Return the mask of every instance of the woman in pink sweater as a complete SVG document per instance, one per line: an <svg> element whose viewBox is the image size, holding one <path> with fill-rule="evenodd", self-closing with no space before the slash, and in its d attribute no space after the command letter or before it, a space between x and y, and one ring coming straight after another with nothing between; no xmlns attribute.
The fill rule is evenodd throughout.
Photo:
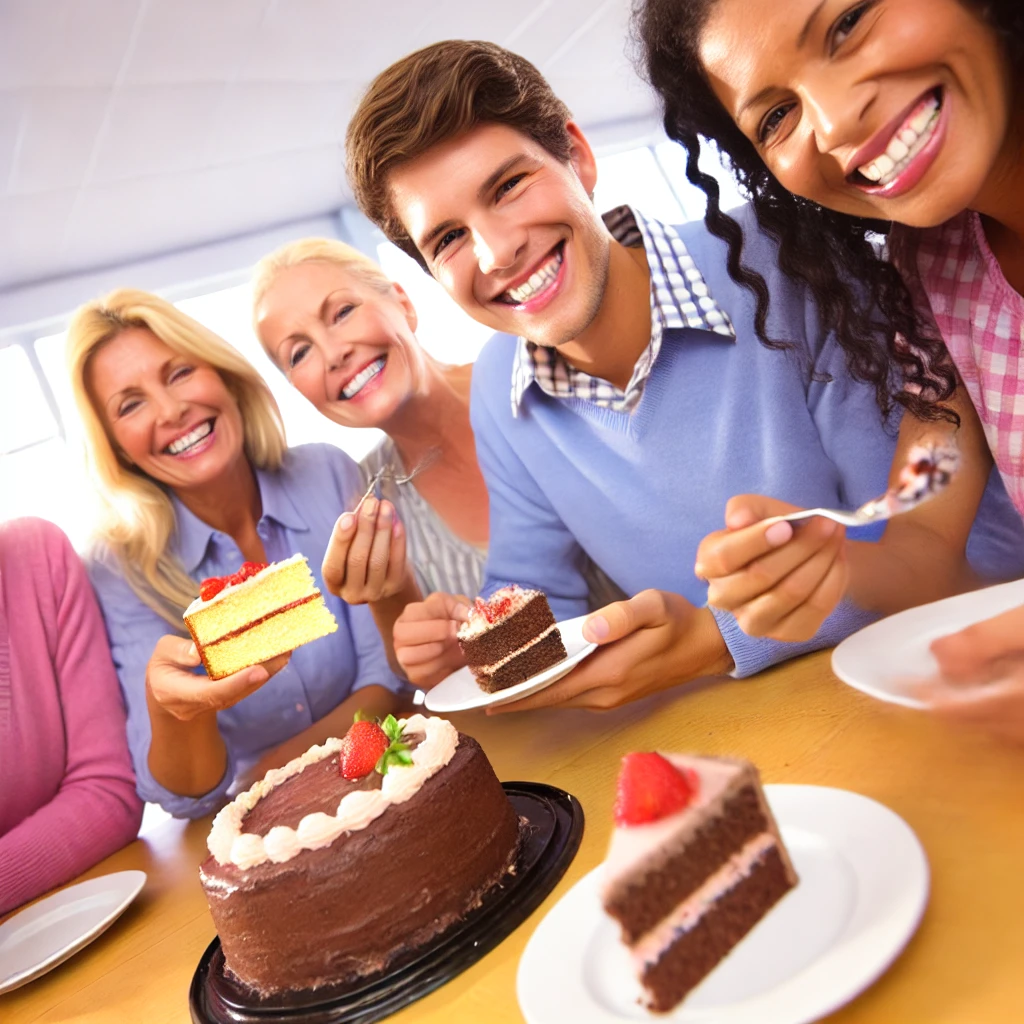
<svg viewBox="0 0 1024 1024"><path fill-rule="evenodd" d="M132 840L138 832L143 806L137 795L126 742L124 710L100 612L84 569L64 534L54 525L34 518L0 523L0 915L70 879Z"/></svg>

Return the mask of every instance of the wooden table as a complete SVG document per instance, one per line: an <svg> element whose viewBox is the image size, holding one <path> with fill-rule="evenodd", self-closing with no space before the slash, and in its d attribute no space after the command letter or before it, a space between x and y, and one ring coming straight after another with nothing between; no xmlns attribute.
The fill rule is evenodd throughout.
<svg viewBox="0 0 1024 1024"><path fill-rule="evenodd" d="M542 907L496 949L455 980L390 1019L397 1024L521 1024L514 983L521 952L543 915L573 884L603 859L610 832L610 812L619 757L630 750L655 749L741 754L757 762L765 782L807 783L851 789L884 803L910 823L926 849L932 872L931 899L920 929L896 963L874 986L829 1019L836 1024L997 1024L1024 1021L1024 750L997 744L981 734L957 730L919 712L877 702L839 683L830 672L828 651L783 665L752 680L715 682L608 713L552 711L489 718L479 712L453 716L458 727L480 739L500 778L547 781L578 796L588 817L582 847L566 875ZM187 992L192 974L214 931L197 877L209 821L164 824L82 877L133 868L145 870L150 878L139 899L107 933L52 973L0 999L0 1020L7 1024L84 1021L106 1024L188 1024Z"/></svg>

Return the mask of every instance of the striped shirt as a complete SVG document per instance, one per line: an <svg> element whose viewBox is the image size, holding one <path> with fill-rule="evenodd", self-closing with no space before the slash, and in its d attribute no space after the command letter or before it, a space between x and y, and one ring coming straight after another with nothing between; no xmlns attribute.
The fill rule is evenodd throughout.
<svg viewBox="0 0 1024 1024"><path fill-rule="evenodd" d="M620 412L633 410L642 397L644 385L659 354L664 328L690 327L709 331L735 338L735 333L729 317L711 296L704 279L674 227L651 220L625 205L604 213L603 221L614 239L628 248L644 247L651 278L651 337L635 366L625 390L574 367L554 347L542 346L520 337L513 365L511 400L513 415L517 415L525 391L532 382L554 398L581 397L598 406Z"/></svg>
<svg viewBox="0 0 1024 1024"><path fill-rule="evenodd" d="M435 510L421 495L412 481L397 484L386 478L376 489L377 496L391 501L406 530L408 558L423 596L438 591L472 597L480 592L487 549L473 545L456 536ZM382 442L368 453L360 463L365 487L384 466L392 467L387 477L403 476L406 472L394 442L386 436Z"/></svg>

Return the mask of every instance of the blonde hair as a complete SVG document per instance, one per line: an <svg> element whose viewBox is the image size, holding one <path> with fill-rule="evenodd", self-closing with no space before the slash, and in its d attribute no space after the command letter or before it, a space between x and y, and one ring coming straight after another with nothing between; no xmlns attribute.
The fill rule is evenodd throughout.
<svg viewBox="0 0 1024 1024"><path fill-rule="evenodd" d="M276 401L258 372L240 353L208 329L160 297L139 290L120 289L78 308L71 321L67 336L66 355L71 385L83 426L87 464L106 513L97 533L117 557L127 582L143 602L180 630L182 613L199 589L169 545L176 527L174 508L167 489L131 464L116 447L87 387L89 363L97 351L127 329L146 328L176 353L211 365L219 374L238 405L244 427L244 451L251 464L259 469L278 470L286 450L285 430Z"/></svg>
<svg viewBox="0 0 1024 1024"><path fill-rule="evenodd" d="M257 316L259 308L266 295L282 271L310 262L333 264L382 293L388 293L394 285L376 262L356 248L339 240L320 237L309 237L284 244L260 260L255 267L252 282L252 297L253 329L262 345Z"/></svg>

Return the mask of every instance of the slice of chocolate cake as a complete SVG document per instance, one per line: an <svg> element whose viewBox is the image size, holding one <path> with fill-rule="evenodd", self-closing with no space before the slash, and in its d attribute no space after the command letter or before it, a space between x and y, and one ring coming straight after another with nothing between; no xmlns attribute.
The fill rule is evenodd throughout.
<svg viewBox="0 0 1024 1024"><path fill-rule="evenodd" d="M487 692L494 692L508 688L524 681L565 659L567 652L544 593L512 584L497 591L487 600L476 598L468 621L459 628L457 636L468 665L481 688Z"/></svg>
<svg viewBox="0 0 1024 1024"><path fill-rule="evenodd" d="M651 1010L668 1012L696 987L784 894L798 881L762 791L756 767L746 761L667 754L641 753L624 757L615 810L616 826L605 867L601 898L606 912L618 922Z"/></svg>

